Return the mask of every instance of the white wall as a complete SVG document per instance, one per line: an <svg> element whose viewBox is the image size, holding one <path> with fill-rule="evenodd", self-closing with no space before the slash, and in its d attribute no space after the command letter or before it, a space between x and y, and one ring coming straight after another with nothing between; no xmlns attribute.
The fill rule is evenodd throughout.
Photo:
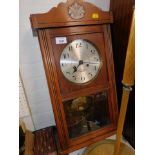
<svg viewBox="0 0 155 155"><path fill-rule="evenodd" d="M20 75L19 78L19 118L21 125L23 122L27 125L25 126L26 128L27 129L31 131L35 130L34 123L32 118L31 113L27 99L26 93L24 87L21 77Z"/></svg>
<svg viewBox="0 0 155 155"><path fill-rule="evenodd" d="M20 66L20 71L25 88L30 108L31 108L32 116L34 121L35 129L39 129L47 127L55 124L52 108L48 90L45 74L39 46L38 42L37 37L33 37L30 24L29 18L30 14L37 13L46 12L50 9L55 6L60 2L64 2L67 0L21 0L20 3L20 16L19 27L20 35L19 46L20 44L19 50L20 58L19 62ZM86 0L93 3L99 7L106 11L109 10L109 1L111 0Z"/></svg>

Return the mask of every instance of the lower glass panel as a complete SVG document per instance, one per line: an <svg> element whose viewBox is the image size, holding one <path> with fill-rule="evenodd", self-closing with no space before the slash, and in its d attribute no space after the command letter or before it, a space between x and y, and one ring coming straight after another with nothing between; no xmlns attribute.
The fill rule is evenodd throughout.
<svg viewBox="0 0 155 155"><path fill-rule="evenodd" d="M108 97L107 92L99 92L101 93L93 94L86 96L80 97L75 99L64 102L64 106L67 124L69 135L70 138L74 138L90 132L101 128L109 124L110 124L110 118L108 104Z"/></svg>

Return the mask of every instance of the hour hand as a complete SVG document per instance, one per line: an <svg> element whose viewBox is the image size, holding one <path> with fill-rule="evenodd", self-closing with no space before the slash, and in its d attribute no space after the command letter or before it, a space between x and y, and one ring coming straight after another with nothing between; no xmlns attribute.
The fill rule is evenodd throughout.
<svg viewBox="0 0 155 155"><path fill-rule="evenodd" d="M77 67L75 66L73 66L74 71L72 72L75 73L76 72L79 66L83 64L83 60L79 60L79 63Z"/></svg>
<svg viewBox="0 0 155 155"><path fill-rule="evenodd" d="M73 72L74 74L77 70L77 67L75 66L73 66L74 71Z"/></svg>

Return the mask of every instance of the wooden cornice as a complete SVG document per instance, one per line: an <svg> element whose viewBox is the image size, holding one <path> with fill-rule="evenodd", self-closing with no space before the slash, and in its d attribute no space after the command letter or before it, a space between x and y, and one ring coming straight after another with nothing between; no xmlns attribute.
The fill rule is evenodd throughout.
<svg viewBox="0 0 155 155"><path fill-rule="evenodd" d="M30 19L32 28L35 29L45 28L56 27L74 26L81 25L90 25L101 24L112 23L113 21L113 19L112 12L107 12L103 11L94 5L90 3L82 1L83 0L69 0L65 3L59 3L57 7L53 7L52 9L45 13L33 14L30 15ZM79 19L75 19L71 18L68 12L70 6L74 4L75 2L79 4L80 5L82 5L85 11L83 18Z"/></svg>

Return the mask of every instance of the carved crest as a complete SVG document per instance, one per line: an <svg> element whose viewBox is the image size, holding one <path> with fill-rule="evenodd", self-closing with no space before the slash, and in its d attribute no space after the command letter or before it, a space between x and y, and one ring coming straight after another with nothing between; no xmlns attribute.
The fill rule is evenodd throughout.
<svg viewBox="0 0 155 155"><path fill-rule="evenodd" d="M76 2L74 4L70 6L68 12L70 17L74 19L80 19L84 17L85 12L84 7Z"/></svg>

